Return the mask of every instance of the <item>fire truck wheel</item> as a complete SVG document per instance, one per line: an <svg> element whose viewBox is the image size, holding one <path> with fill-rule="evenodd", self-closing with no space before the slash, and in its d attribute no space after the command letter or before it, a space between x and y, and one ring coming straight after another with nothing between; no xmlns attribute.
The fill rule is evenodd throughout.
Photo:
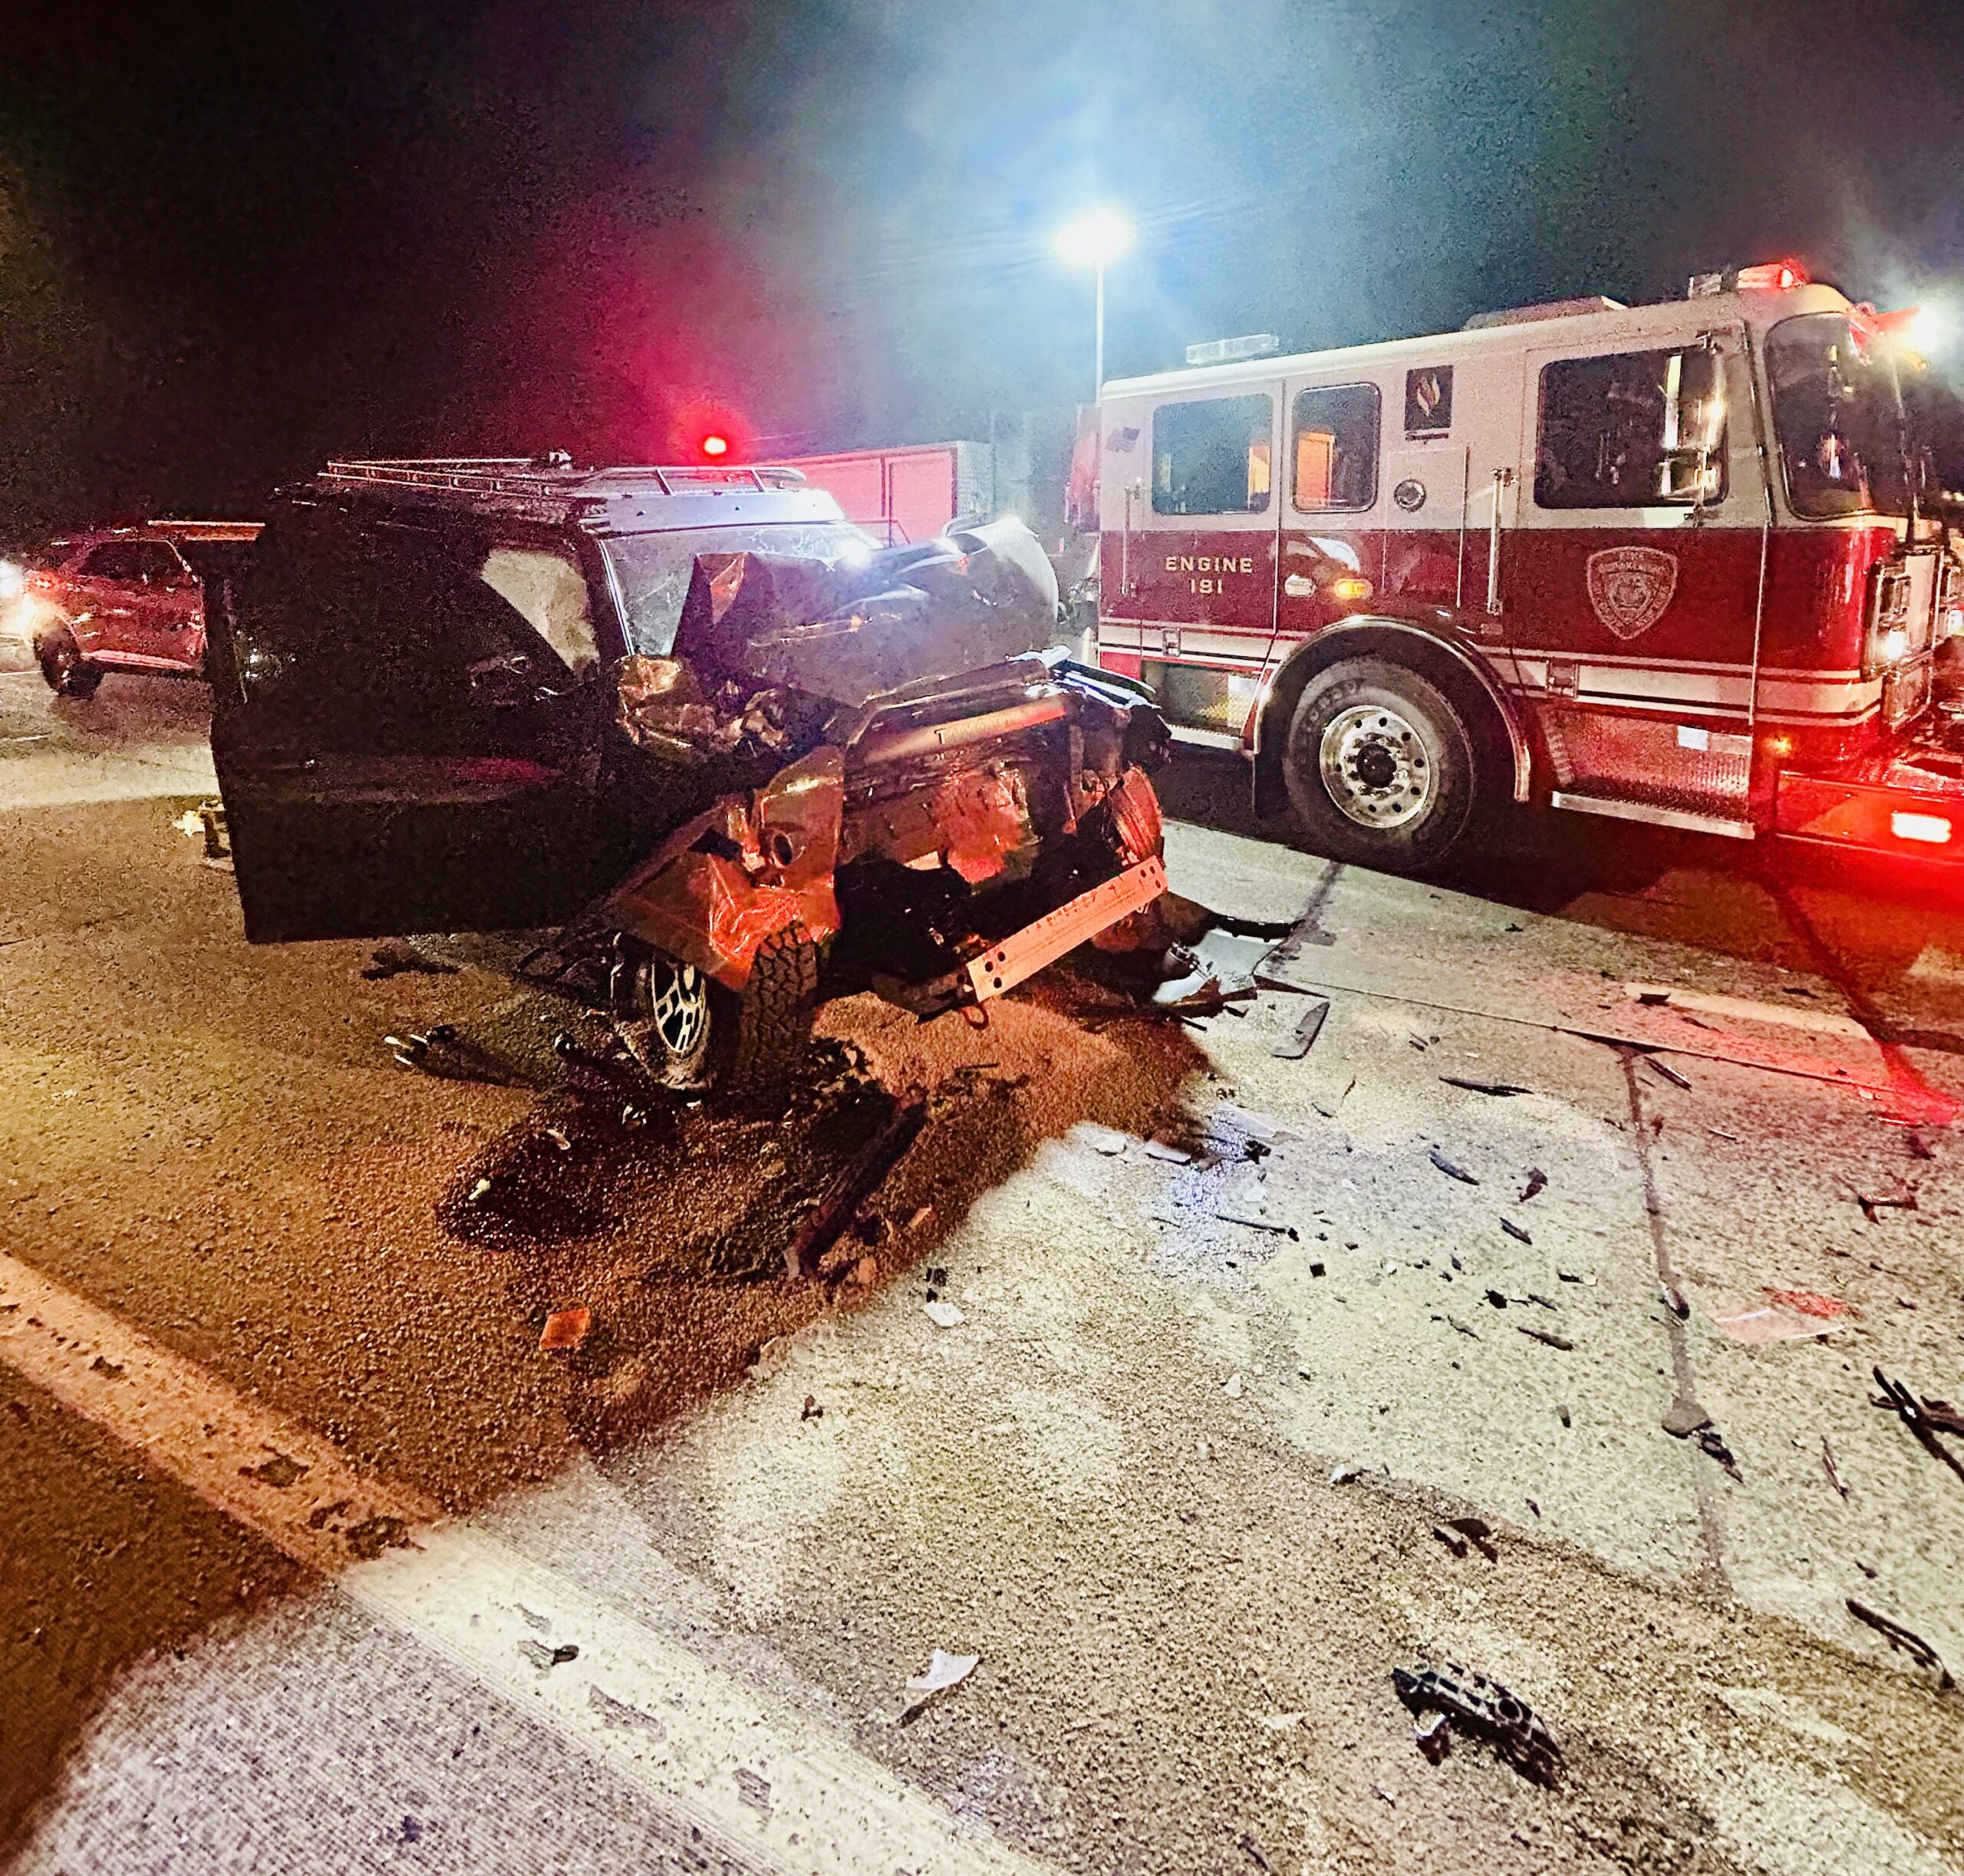
<svg viewBox="0 0 1964 1876"><path fill-rule="evenodd" d="M45 681L56 694L82 699L93 696L104 676L101 667L91 664L84 658L73 636L64 628L48 633L38 643L36 651Z"/></svg>
<svg viewBox="0 0 1964 1876"><path fill-rule="evenodd" d="M1459 707L1435 684L1416 672L1376 659L1340 661L1310 679L1293 714L1284 753L1284 780L1297 817L1313 846L1333 858L1392 872L1420 872L1441 864L1465 832L1475 800L1476 764L1473 737Z"/></svg>

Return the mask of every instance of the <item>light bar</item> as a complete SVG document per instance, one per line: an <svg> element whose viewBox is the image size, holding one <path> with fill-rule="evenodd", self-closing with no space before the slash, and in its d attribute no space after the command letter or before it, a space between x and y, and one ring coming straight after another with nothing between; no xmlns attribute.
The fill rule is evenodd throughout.
<svg viewBox="0 0 1964 1876"><path fill-rule="evenodd" d="M1191 344L1185 349L1185 361L1190 366L1201 367L1240 361L1269 355L1279 351L1280 341L1277 335L1264 333Z"/></svg>

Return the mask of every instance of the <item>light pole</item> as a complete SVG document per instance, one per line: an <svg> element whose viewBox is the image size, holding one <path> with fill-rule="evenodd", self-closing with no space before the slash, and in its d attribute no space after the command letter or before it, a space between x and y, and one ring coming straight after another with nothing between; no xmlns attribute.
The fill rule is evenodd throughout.
<svg viewBox="0 0 1964 1876"><path fill-rule="evenodd" d="M1095 361L1094 404L1101 394L1104 372L1105 279L1107 263L1122 256L1134 244L1135 230L1129 218L1116 208L1100 206L1083 211L1059 229L1053 240L1056 251L1069 265L1092 266L1095 272Z"/></svg>

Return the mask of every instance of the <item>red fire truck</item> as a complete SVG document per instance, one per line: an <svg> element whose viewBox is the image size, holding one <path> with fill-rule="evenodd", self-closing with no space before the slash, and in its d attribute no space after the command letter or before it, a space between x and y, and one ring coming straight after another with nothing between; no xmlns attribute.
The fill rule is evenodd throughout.
<svg viewBox="0 0 1964 1876"><path fill-rule="evenodd" d="M1592 298L1482 316L1459 332L1283 358L1261 357L1107 384L1099 406L1094 490L1083 451L1074 493L1093 503L1099 534L1099 662L1150 685L1178 734L1251 753L1257 809L1290 807L1313 844L1333 856L1399 871L1435 865L1511 800L1746 839L1773 836L1964 859L1964 734L1931 695L1936 646L1964 631L1964 574L1947 527L1929 513L1901 389L1912 357L1906 315L1877 315L1785 263L1695 280L1686 300L1639 307Z"/></svg>

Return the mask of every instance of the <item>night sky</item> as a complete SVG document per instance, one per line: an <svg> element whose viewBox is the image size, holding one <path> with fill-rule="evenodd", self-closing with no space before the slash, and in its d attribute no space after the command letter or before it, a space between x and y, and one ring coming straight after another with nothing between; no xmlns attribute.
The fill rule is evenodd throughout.
<svg viewBox="0 0 1964 1876"><path fill-rule="evenodd" d="M1858 297L1897 305L1964 284L1964 22L1954 5L1765 4L1320 4L1319 0L720 0L710 3L123 6L41 3L11 8L0 64L0 534L164 508L244 509L331 452L493 453L566 447L583 458L671 460L706 424L726 427L755 453L985 433L991 410L1069 406L1091 379L1090 284L1053 258L1050 231L1090 199L1125 205L1145 239L1112 275L1108 367L1114 374L1175 363L1191 339L1266 329L1293 348L1452 327L1479 309L1585 292L1662 298L1695 269L1794 254Z"/></svg>

